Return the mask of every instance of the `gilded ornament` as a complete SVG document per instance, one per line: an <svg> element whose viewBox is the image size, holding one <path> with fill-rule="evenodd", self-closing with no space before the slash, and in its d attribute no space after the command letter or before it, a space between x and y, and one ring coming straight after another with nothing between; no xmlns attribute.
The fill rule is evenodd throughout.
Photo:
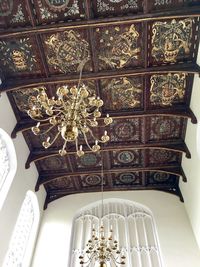
<svg viewBox="0 0 200 267"><path fill-rule="evenodd" d="M37 63L36 57L32 52L32 44L30 44L30 39L28 38L24 38L14 41L0 41L0 49L1 55L0 53L0 58L4 66L8 67L10 69L14 72L31 71L36 67L36 61Z"/></svg>
<svg viewBox="0 0 200 267"><path fill-rule="evenodd" d="M188 55L189 55L190 51L191 44L192 30L192 26L193 20L189 18L189 19L180 20L178 21L174 19L170 21L162 22L155 22L152 27L152 34L153 32L152 41L152 55L157 61L161 61L167 63L172 63L176 62L178 58L183 58Z"/></svg>
<svg viewBox="0 0 200 267"><path fill-rule="evenodd" d="M184 95L185 97L186 83L186 74L184 73L179 73L173 74L169 73L168 75L154 75L151 77L150 100L153 105L156 105L171 106L173 103L183 101Z"/></svg>
<svg viewBox="0 0 200 267"><path fill-rule="evenodd" d="M11 54L12 58L14 64L16 69L20 71L26 70L27 68L27 66L24 52L22 51L17 50L13 50Z"/></svg>
<svg viewBox="0 0 200 267"><path fill-rule="evenodd" d="M50 36L45 42L47 46L49 54L47 56L48 64L58 70L64 73L69 72L73 72L80 71L86 63L90 60L90 56L89 45L87 41L85 39L81 38L80 34L72 30L68 31L66 31L61 33L57 33Z"/></svg>
<svg viewBox="0 0 200 267"><path fill-rule="evenodd" d="M127 66L128 62L134 59L138 59L138 55L140 51L140 49L138 46L138 42L139 34L135 27L135 25L132 25L122 33L120 35L119 32L113 31L111 32L112 36L106 34L108 30L105 31L102 35L102 36L101 40L105 40L103 41L100 49L101 49L99 56L99 59L105 63L112 68L123 68L126 64ZM108 46L111 36L115 41L112 46Z"/></svg>

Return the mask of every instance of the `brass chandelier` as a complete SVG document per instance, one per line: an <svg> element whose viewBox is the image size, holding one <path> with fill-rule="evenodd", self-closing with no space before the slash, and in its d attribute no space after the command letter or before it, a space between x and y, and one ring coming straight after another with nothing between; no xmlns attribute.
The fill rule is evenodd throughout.
<svg viewBox="0 0 200 267"><path fill-rule="evenodd" d="M34 120L38 122L36 126L32 127L32 132L36 135L47 135L46 141L42 142L43 147L46 149L52 146L59 136L61 136L64 142L62 147L59 151L60 156L64 156L67 154L66 147L68 142L75 142L76 150L77 155L80 157L84 155L83 146L79 144L79 138L82 137L90 151L95 152L99 151L101 147L100 147L99 143L106 143L110 140L106 130L99 140L93 132L93 128L104 127L112 123L112 119L108 114L103 120L103 125L97 121L102 115L99 109L103 106L103 102L99 97L94 94L92 94L85 84L81 84L81 73L78 85L70 88L66 85L59 87L56 93L56 97L49 98L46 92L46 88L44 87L37 88L38 94L35 103L28 111L28 115ZM39 129L45 125L40 122L48 122L48 128L45 132ZM48 134L54 129L56 129L56 133L52 140ZM91 147L88 141L93 140L93 144Z"/></svg>
<svg viewBox="0 0 200 267"><path fill-rule="evenodd" d="M101 190L101 196L102 194L101 203L101 212L100 227L97 231L95 228L95 224L94 226L93 224L91 237L88 241L84 250L84 253L79 256L80 267L109 267L113 266L118 267L124 265L125 265L125 260L126 258L122 251L120 250L118 241L113 237L113 233L112 224L110 227L109 233L106 233L105 228L103 224L104 204L103 197L103 186L104 182L103 175L103 151L102 154L102 167Z"/></svg>
<svg viewBox="0 0 200 267"><path fill-rule="evenodd" d="M92 230L92 235L91 239L87 241L85 254L79 256L80 262L81 267L108 267L113 266L117 267L123 265L125 265L125 260L126 258L124 254L120 251L118 241L113 239L113 231L111 227L110 231L109 236L107 239L105 236L105 230L103 225L102 224L99 230L100 231L96 231L94 227Z"/></svg>

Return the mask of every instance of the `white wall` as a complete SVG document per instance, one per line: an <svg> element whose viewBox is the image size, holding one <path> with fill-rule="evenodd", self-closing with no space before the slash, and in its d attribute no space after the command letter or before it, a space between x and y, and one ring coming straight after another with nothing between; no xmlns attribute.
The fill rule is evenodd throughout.
<svg viewBox="0 0 200 267"><path fill-rule="evenodd" d="M23 134L19 134L16 139L13 140L16 151L18 164L17 168L17 172L10 189L6 200L0 212L0 265L1 267L5 256L16 220L22 203L28 190L34 191L34 189L38 176L36 168L33 164L29 170L25 170L25 163L29 154L29 150L22 135ZM2 94L0 98L0 128L4 129L10 135L13 129L16 124L16 120L8 100L6 94ZM41 213L42 214L44 200L45 198L45 193L42 188L37 195L39 201Z"/></svg>
<svg viewBox="0 0 200 267"><path fill-rule="evenodd" d="M189 181L186 184L182 183L181 185L181 189L184 197L185 203L186 208L190 219L193 230L200 248L200 157L197 152L197 146L199 146L200 151L200 143L197 145L197 124L195 125L188 120L188 124L185 141L192 155L192 159L187 159L183 157L182 165L185 173ZM200 78L195 74L194 84L192 93L192 97L190 106L192 110L198 119L198 123L200 123ZM198 63L200 66L200 49L199 52L198 59ZM200 131L199 133L199 140L200 138Z"/></svg>
<svg viewBox="0 0 200 267"><path fill-rule="evenodd" d="M158 230L160 241L162 254L164 259L165 267L200 267L200 253L193 234L185 209L184 204L180 202L178 197L165 193L157 191L128 191L126 192L104 192L105 198L118 198L131 200L145 205L151 209L154 215ZM32 267L42 267L46 266L51 267L67 267L72 221L74 215L78 210L91 203L101 199L101 193L85 193L65 197L51 203L45 212L34 257Z"/></svg>

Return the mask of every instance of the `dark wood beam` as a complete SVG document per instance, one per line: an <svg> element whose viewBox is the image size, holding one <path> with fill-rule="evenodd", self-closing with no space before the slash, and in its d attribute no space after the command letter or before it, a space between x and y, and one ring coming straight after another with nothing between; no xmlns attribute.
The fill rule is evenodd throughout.
<svg viewBox="0 0 200 267"><path fill-rule="evenodd" d="M184 142L173 144L175 143L170 144L162 143L152 143L152 142L148 144L138 144L132 143L120 145L120 144L116 145L110 144L112 145L102 146L101 151L120 151L130 149L159 149L171 151L181 153L185 153L186 158L191 158L191 155L188 148ZM41 160L59 155L58 153L58 149L51 149L45 150L35 149L31 151L27 160L25 166L26 169L30 168L30 164L33 162L36 162ZM69 150L71 151L68 151L68 155L75 155L77 151L73 150ZM85 152L87 153L91 153L93 152L89 151L86 147Z"/></svg>
<svg viewBox="0 0 200 267"><path fill-rule="evenodd" d="M105 188L104 191L119 191L123 190L123 191L142 190L155 190L160 191L178 196L181 202L184 202L184 200L179 187L177 183L173 184L167 185L160 185L142 186L129 186L121 188L119 187L112 188L112 190L109 188ZM47 194L44 206L44 209L46 209L49 203L65 196L71 195L72 194L83 193L83 191L61 190L49 190ZM84 190L84 193L100 192L100 188L96 187L97 188L88 188Z"/></svg>
<svg viewBox="0 0 200 267"><path fill-rule="evenodd" d="M151 22L157 20L179 19L187 17L195 18L200 16L200 6L190 7L177 9L161 12L134 15L114 17L105 18L91 19L85 21L65 22L55 26L54 24L42 25L33 27L15 28L7 30L0 31L0 38L9 38L30 35L36 34L51 33L55 31L57 32L72 29L86 29L100 27L111 26L141 22Z"/></svg>
<svg viewBox="0 0 200 267"><path fill-rule="evenodd" d="M109 170L104 170L104 175L117 174L117 173L134 172L148 172L153 171L171 174L177 176L182 177L183 182L187 182L187 179L184 172L183 171L182 167L178 166L166 166L162 165L164 166L144 167L116 167ZM88 170L72 172L65 172L63 171L52 174L48 173L41 173L39 176L35 189L35 191L38 191L40 186L51 182L57 179L61 179L66 177L68 176L72 177L76 177L84 175L91 175L89 174L96 175L101 175L101 169L97 170Z"/></svg>
<svg viewBox="0 0 200 267"><path fill-rule="evenodd" d="M127 119L139 117L149 117L153 115L156 116L178 117L189 119L190 119L193 124L197 124L197 119L195 115L190 108L184 108L186 107L177 109L174 108L154 110L140 111L136 111L120 112L119 114L116 112L109 112L110 116L114 119ZM15 126L11 134L12 139L16 138L17 134L17 133L22 132L29 130L34 126L36 125L36 122L31 119L27 119L25 120L19 121ZM102 120L105 116L104 114L99 120ZM41 123L41 125L48 125L48 123Z"/></svg>
<svg viewBox="0 0 200 267"><path fill-rule="evenodd" d="M183 73L200 74L200 66L195 63L184 63L180 64L156 66L145 68L126 69L116 70L109 70L98 72L87 73L83 73L82 77L82 81L99 80L104 79L126 77L130 77L144 75L158 74L171 73ZM0 86L0 92L7 92L15 90L21 90L26 89L30 87L35 87L43 85L49 85L57 83L62 83L77 82L79 79L79 75L75 74L66 75L62 74L58 74L60 75L56 75L49 77L31 78L20 80L22 79L14 80L10 79L3 82Z"/></svg>

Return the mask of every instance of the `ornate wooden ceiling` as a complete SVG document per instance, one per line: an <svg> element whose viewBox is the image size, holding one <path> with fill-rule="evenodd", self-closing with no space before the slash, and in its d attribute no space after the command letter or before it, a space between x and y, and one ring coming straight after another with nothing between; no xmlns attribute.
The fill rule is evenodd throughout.
<svg viewBox="0 0 200 267"><path fill-rule="evenodd" d="M161 190L175 194L183 201L179 186L179 180L187 181L181 166L182 153L187 157L192 157L184 141L188 118L195 124L197 119L190 108L190 103L194 74L200 73L200 69L196 62L199 39L198 34L199 30L200 0L83 0L1 0L0 5L0 57L2 84L0 88L2 92L7 92L17 119L17 124L12 133L12 138L16 137L17 132L22 131L30 151L26 164L26 169L35 161L39 174L36 190L43 184L47 192L45 207L52 201L68 194L99 191L102 165L102 158L100 154L87 153L83 158L77 158L73 145L68 147L68 155L62 158L58 154L58 148L62 146L62 141L58 140L51 149L45 150L41 147L41 142L46 136L38 137L33 135L30 129L35 123L27 116L27 110L31 104L31 97L36 94L36 88L41 85L47 87L49 96L54 96L57 87L63 84L73 85L78 82L80 68L84 66L82 80L104 100L103 116L108 112L115 120L108 130L112 140L102 147L103 158L105 190L122 190L153 189Z"/></svg>

